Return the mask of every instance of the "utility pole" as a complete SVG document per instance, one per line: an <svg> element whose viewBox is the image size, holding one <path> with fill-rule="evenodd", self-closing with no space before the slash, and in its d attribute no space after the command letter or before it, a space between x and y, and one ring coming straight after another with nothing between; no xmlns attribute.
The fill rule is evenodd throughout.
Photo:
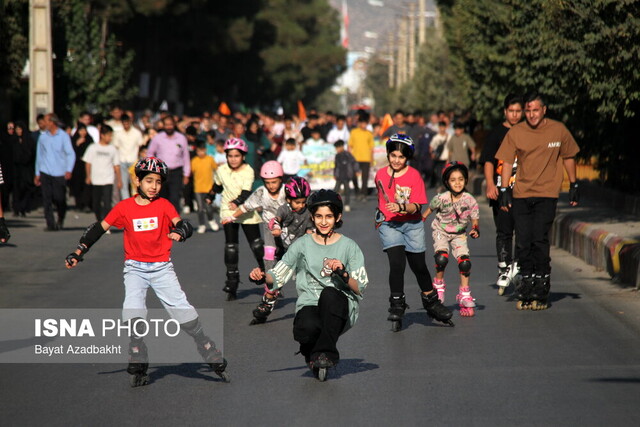
<svg viewBox="0 0 640 427"><path fill-rule="evenodd" d="M396 78L397 82L397 87L401 87L407 80L406 78L407 74L407 42L406 27L405 23L406 21L406 17L401 17L398 21L398 47L397 74Z"/></svg>
<svg viewBox="0 0 640 427"><path fill-rule="evenodd" d="M29 129L36 129L36 115L48 113L53 111L53 84L51 26L51 11L50 0L29 0L29 20L30 24L29 41L29 59L30 63L29 78Z"/></svg>
<svg viewBox="0 0 640 427"><path fill-rule="evenodd" d="M415 3L409 3L408 32L408 63L408 80L413 79L415 74L416 62L415 23Z"/></svg>
<svg viewBox="0 0 640 427"><path fill-rule="evenodd" d="M389 36L388 45L388 56L389 60L388 69L388 82L389 88L395 88L395 67L396 65L394 47L394 34L392 31Z"/></svg>
<svg viewBox="0 0 640 427"><path fill-rule="evenodd" d="M426 41L426 0L419 0L419 4L418 33L418 44L423 45Z"/></svg>

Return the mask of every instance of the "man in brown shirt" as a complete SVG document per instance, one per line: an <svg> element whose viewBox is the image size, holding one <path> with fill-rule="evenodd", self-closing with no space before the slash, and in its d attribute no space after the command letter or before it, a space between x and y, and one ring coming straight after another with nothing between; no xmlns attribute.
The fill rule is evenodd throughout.
<svg viewBox="0 0 640 427"><path fill-rule="evenodd" d="M516 257L519 261L522 280L517 289L518 309L546 309L550 285L550 247L548 235L555 216L556 207L563 178L563 167L567 172L570 182L570 205L575 206L578 202L575 157L580 149L571 134L562 123L545 117L547 108L542 97L535 92L524 96L526 121L513 126L506 135L495 157L503 162L499 202L502 210L512 209L515 225L516 237ZM513 162L517 156L518 174L512 196L507 185L511 176Z"/></svg>

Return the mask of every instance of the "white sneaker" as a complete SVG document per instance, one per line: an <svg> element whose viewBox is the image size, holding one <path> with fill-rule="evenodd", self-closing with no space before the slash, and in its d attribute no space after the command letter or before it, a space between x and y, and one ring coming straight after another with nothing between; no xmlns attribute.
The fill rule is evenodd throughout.
<svg viewBox="0 0 640 427"><path fill-rule="evenodd" d="M344 210L346 212L350 212L351 210L350 206L349 205L345 205Z"/></svg>
<svg viewBox="0 0 640 427"><path fill-rule="evenodd" d="M204 234L206 231L206 226L204 225L200 225L197 230L197 233L200 234Z"/></svg>
<svg viewBox="0 0 640 427"><path fill-rule="evenodd" d="M209 226L210 226L211 230L215 232L219 230L219 226L217 222L214 220L212 220L208 222Z"/></svg>
<svg viewBox="0 0 640 427"><path fill-rule="evenodd" d="M182 212L184 214L190 214L191 212L191 210L189 206L184 206Z"/></svg>

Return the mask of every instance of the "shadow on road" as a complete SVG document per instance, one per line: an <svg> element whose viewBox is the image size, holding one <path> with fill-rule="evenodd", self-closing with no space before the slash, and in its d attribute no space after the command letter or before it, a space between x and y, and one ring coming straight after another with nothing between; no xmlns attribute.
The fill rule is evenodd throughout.
<svg viewBox="0 0 640 427"><path fill-rule="evenodd" d="M595 379L590 379L589 382L594 382L613 383L640 383L640 378L593 378Z"/></svg>
<svg viewBox="0 0 640 427"><path fill-rule="evenodd" d="M329 378L340 378L345 375L355 374L368 371L374 370L379 368L379 364L364 362L364 359L341 359L338 365L334 368L329 370ZM313 377L313 374L305 364L298 366L274 370L270 370L267 372L283 372L299 370L303 370L305 371L302 376Z"/></svg>
<svg viewBox="0 0 640 427"><path fill-rule="evenodd" d="M209 381L217 381L222 382L223 380L217 376L209 366L205 364L187 363L176 365L166 365L168 366L158 365L150 366L149 369L148 374L150 378L150 383L160 380L165 377L175 375L187 378L192 378ZM111 371L106 371L98 372L98 375L106 375L126 373L126 366L122 367L124 368Z"/></svg>

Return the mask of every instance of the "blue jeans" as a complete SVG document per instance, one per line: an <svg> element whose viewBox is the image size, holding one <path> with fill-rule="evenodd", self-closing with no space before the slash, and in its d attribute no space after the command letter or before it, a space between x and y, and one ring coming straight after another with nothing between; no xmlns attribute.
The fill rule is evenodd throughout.
<svg viewBox="0 0 640 427"><path fill-rule="evenodd" d="M132 260L126 260L124 270L125 299L123 305L123 321L138 317L145 318L147 314L146 301L147 288L151 287L171 317L181 324L194 320L199 316L196 311L188 301L180 285L171 262L143 262Z"/></svg>

